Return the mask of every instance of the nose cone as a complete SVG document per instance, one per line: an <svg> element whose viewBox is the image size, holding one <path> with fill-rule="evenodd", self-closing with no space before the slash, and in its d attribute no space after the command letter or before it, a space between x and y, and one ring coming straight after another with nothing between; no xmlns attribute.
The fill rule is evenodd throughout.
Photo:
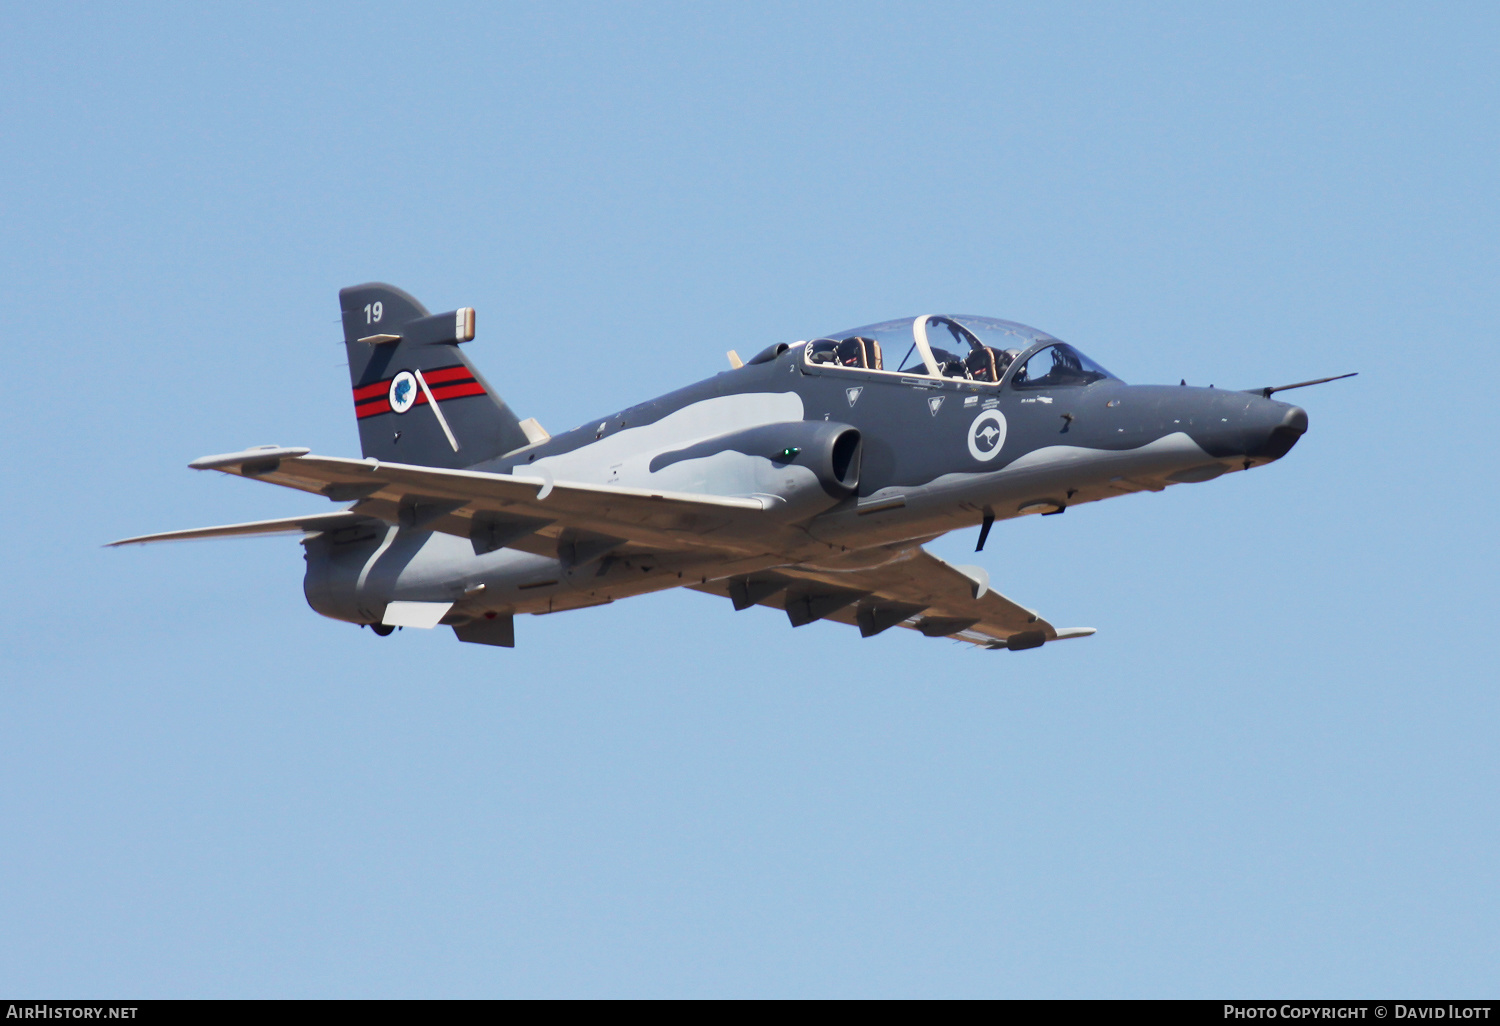
<svg viewBox="0 0 1500 1026"><path fill-rule="evenodd" d="M1271 461L1281 458L1292 448L1308 428L1308 418L1305 411L1298 406L1286 407L1282 416L1264 435L1261 441L1245 454L1249 457Z"/></svg>

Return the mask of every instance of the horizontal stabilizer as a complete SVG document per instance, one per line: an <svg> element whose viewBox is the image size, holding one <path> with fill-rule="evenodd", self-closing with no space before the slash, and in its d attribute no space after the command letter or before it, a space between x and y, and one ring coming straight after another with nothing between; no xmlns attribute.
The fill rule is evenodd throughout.
<svg viewBox="0 0 1500 1026"><path fill-rule="evenodd" d="M132 537L108 543L106 547L112 547L155 542L228 537L328 531L359 526L363 523L384 524L377 519L346 511L334 512L168 532Z"/></svg>

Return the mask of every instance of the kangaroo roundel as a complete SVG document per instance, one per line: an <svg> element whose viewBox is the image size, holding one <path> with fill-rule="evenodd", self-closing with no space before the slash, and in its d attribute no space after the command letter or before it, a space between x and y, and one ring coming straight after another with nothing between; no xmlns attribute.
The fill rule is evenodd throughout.
<svg viewBox="0 0 1500 1026"><path fill-rule="evenodd" d="M393 378L389 390L389 402L393 411L398 414L407 412L414 403L418 394L417 383L412 373L407 371L402 371Z"/></svg>
<svg viewBox="0 0 1500 1026"><path fill-rule="evenodd" d="M992 409L981 412L972 423L968 435L968 447L971 454L975 459L984 462L994 459L999 453L1005 441L1007 426L1004 416L997 410Z"/></svg>

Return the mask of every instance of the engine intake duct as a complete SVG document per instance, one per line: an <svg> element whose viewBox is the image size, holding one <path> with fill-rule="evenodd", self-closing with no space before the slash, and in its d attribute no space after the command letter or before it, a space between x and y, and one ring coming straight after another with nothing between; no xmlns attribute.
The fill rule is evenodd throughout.
<svg viewBox="0 0 1500 1026"><path fill-rule="evenodd" d="M858 491L863 439L858 429L846 424L824 421L787 421L753 427L703 440L680 449L662 453L653 458L649 466L653 474L682 461L709 457L728 451L768 458L775 467L799 466L811 471L826 494L837 500Z"/></svg>

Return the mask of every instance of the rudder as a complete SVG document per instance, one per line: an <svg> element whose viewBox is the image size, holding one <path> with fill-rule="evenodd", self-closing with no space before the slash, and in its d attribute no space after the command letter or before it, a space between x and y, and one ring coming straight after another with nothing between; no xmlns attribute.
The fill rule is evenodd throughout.
<svg viewBox="0 0 1500 1026"><path fill-rule="evenodd" d="M474 337L474 314L470 307L433 316L410 294L385 283L369 283L341 289L339 294L352 388L363 456L386 461L456 469L468 467L529 444L513 412L476 371L458 347Z"/></svg>

